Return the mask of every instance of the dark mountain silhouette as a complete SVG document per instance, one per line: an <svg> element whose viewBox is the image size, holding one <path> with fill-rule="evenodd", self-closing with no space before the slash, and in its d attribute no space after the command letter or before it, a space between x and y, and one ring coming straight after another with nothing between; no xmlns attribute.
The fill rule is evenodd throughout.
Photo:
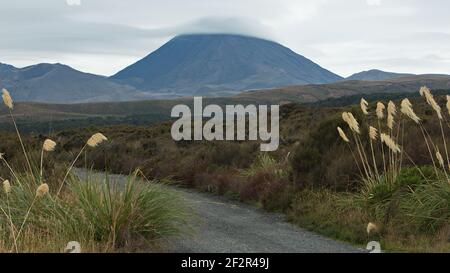
<svg viewBox="0 0 450 273"><path fill-rule="evenodd" d="M277 43L257 38L235 35L219 34L199 35L184 35L175 37L160 48L134 64L117 73L112 78L121 82L132 85L141 90L150 92L171 93L182 95L203 94L217 95L230 91L234 92L252 89L270 88L291 85L328 83L340 80L341 77L321 67L308 59Z"/></svg>

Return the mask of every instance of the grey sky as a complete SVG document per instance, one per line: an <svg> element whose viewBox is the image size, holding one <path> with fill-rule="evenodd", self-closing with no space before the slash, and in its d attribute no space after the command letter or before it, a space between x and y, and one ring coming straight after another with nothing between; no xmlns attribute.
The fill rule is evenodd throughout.
<svg viewBox="0 0 450 273"><path fill-rule="evenodd" d="M363 70L375 68L399 72L426 73L450 73L450 1L444 0L233 0L167 0L163 1L143 0L44 0L37 1L20 0L0 0L0 62L7 63L20 67L40 62L61 62L83 71L106 75L111 75L148 54L177 34L218 32L245 34L274 40L311 59L327 69L344 76Z"/></svg>

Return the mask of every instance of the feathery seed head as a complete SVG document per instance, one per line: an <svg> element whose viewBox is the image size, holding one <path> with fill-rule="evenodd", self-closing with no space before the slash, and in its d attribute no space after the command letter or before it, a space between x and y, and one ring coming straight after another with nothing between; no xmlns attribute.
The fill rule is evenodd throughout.
<svg viewBox="0 0 450 273"><path fill-rule="evenodd" d="M369 222L367 226L367 234L369 235L373 232L377 232L378 230L378 228L376 224Z"/></svg>
<svg viewBox="0 0 450 273"><path fill-rule="evenodd" d="M401 105L401 112L405 115L407 116L415 122L415 123L419 124L420 120L421 120L414 112L412 108L412 105L408 98L406 98L402 100Z"/></svg>
<svg viewBox="0 0 450 273"><path fill-rule="evenodd" d="M436 152L436 157L438 161L441 166L441 167L445 169L444 159L443 158L440 152L439 151L438 149Z"/></svg>
<svg viewBox="0 0 450 273"><path fill-rule="evenodd" d="M378 102L377 105L376 110L376 114L378 118L379 119L383 119L384 117L384 113L385 107L383 103L382 102Z"/></svg>
<svg viewBox="0 0 450 273"><path fill-rule="evenodd" d="M350 142L345 133L340 127L337 127L338 132L340 136L343 140L344 141L348 143Z"/></svg>
<svg viewBox="0 0 450 273"><path fill-rule="evenodd" d="M2 96L4 104L10 109L12 110L14 106L13 103L13 101L8 90L4 89L2 91Z"/></svg>
<svg viewBox="0 0 450 273"><path fill-rule="evenodd" d="M349 120L348 113L348 112L343 112L342 115L343 122L344 120L347 124Z"/></svg>
<svg viewBox="0 0 450 273"><path fill-rule="evenodd" d="M43 150L47 152L51 152L54 151L57 144L53 140L49 139L46 139L43 144Z"/></svg>
<svg viewBox="0 0 450 273"><path fill-rule="evenodd" d="M430 90L425 86L424 86L420 88L419 92L422 97L426 97L427 95L431 94Z"/></svg>
<svg viewBox="0 0 450 273"><path fill-rule="evenodd" d="M49 188L48 184L44 183L42 184L37 188L36 193L36 197L41 197L48 193L49 192Z"/></svg>
<svg viewBox="0 0 450 273"><path fill-rule="evenodd" d="M368 102L363 98L361 98L360 105L361 109L363 113L363 114L367 115L369 114L368 109Z"/></svg>
<svg viewBox="0 0 450 273"><path fill-rule="evenodd" d="M9 194L11 191L11 186L9 180L4 180L3 183L3 189L6 194Z"/></svg>
<svg viewBox="0 0 450 273"><path fill-rule="evenodd" d="M450 116L450 96L448 95L446 96L447 102L446 104L447 110Z"/></svg>
<svg viewBox="0 0 450 273"><path fill-rule="evenodd" d="M380 137L381 141L386 144L391 151L395 153L397 153L401 152L401 150L399 146L395 142L389 135L382 133L381 132Z"/></svg>
<svg viewBox="0 0 450 273"><path fill-rule="evenodd" d="M395 106L394 102L390 101L388 103L387 111L388 115L392 115L395 116L397 112L396 105Z"/></svg>
<svg viewBox="0 0 450 273"><path fill-rule="evenodd" d="M369 128L369 136L372 140L376 140L377 138L377 129L371 126Z"/></svg>
<svg viewBox="0 0 450 273"><path fill-rule="evenodd" d="M442 111L440 106L439 106L435 100L432 95L429 97L428 98L428 102L429 104L433 109L436 113L439 119L441 120L443 119L442 115Z"/></svg>
<svg viewBox="0 0 450 273"><path fill-rule="evenodd" d="M425 97L427 102L433 109L436 113L439 119L441 120L443 119L441 111L441 107L438 105L433 96L431 92L428 88L424 86L423 88L422 86L419 92L421 95L421 96Z"/></svg>
<svg viewBox="0 0 450 273"><path fill-rule="evenodd" d="M97 146L104 141L105 141L109 140L101 133L97 133L93 135L92 135L87 142L87 145L91 147L95 147Z"/></svg>
<svg viewBox="0 0 450 273"><path fill-rule="evenodd" d="M391 114L389 114L387 118L387 124L388 128L392 130L394 125L394 116Z"/></svg>
<svg viewBox="0 0 450 273"><path fill-rule="evenodd" d="M359 124L358 122L351 112L348 112L348 115L351 126L350 127L353 131L359 134L360 134Z"/></svg>

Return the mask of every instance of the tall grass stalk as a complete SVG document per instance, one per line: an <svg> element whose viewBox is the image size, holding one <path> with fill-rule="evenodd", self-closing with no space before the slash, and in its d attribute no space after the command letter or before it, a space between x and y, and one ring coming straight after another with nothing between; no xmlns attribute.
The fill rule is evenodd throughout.
<svg viewBox="0 0 450 273"><path fill-rule="evenodd" d="M75 164L81 155L84 150L86 149L87 145L86 143L81 149L80 151L72 162L67 170L57 191L56 196L59 196L60 193L63 188L64 185L69 175Z"/></svg>
<svg viewBox="0 0 450 273"><path fill-rule="evenodd" d="M103 134L99 133L96 133L90 137L85 144L81 149L69 167L60 185L56 194L57 197L60 193L69 175L75 164L83 152L88 146L94 148L98 146L101 143L107 140L107 139Z"/></svg>

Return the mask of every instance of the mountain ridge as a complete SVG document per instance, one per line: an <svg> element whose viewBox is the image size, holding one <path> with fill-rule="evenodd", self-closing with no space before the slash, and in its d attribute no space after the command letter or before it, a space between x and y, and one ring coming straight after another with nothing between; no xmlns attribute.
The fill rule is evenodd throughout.
<svg viewBox="0 0 450 273"><path fill-rule="evenodd" d="M120 101L132 99L139 96L140 92L134 88L129 86L119 84L111 80L107 77L79 71L69 66L63 64L57 63L52 64L48 63L41 63L20 68L17 68L13 66L4 64L0 65L0 86L9 90L16 101L27 101L40 102L59 103L63 102L67 103L108 101L115 100Z"/></svg>

